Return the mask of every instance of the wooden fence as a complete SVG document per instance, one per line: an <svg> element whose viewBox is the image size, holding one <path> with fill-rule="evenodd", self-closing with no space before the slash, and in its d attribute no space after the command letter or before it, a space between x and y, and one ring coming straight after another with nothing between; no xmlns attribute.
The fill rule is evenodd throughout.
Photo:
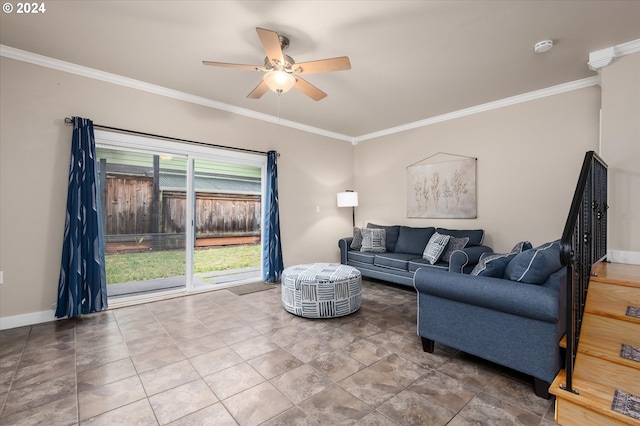
<svg viewBox="0 0 640 426"><path fill-rule="evenodd" d="M132 250L157 250L175 248L184 248L186 227L186 191L156 191L158 200L154 200L153 178L140 176L107 175L103 198L104 234L108 252ZM255 242L260 241L261 201L260 195L229 194L197 192L195 203L195 222L197 245L201 246L222 244Z"/></svg>

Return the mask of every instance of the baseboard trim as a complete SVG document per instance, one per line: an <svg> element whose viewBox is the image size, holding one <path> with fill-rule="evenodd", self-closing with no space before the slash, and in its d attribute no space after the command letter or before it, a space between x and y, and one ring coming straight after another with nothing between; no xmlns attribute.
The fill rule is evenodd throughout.
<svg viewBox="0 0 640 426"><path fill-rule="evenodd" d="M54 310L50 310L46 311L42 311L0 318L0 330L10 329L53 321L57 320Z"/></svg>
<svg viewBox="0 0 640 426"><path fill-rule="evenodd" d="M636 252L615 250L609 250L607 256L607 260L614 263L620 263L640 265L640 252Z"/></svg>

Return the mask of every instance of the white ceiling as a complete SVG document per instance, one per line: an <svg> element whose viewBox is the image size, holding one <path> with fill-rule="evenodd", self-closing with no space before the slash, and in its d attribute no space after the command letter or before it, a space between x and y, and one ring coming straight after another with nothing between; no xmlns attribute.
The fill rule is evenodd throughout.
<svg viewBox="0 0 640 426"><path fill-rule="evenodd" d="M374 1L46 1L44 14L1 13L0 20L0 44L210 99L218 102L274 116L351 137L356 137L455 111L597 75L587 67L589 53L640 38L640 1ZM265 56L254 27L267 28L288 36L292 42L286 53L300 62L346 55L350 58L352 70L309 75L305 79L329 94L319 103L294 90L280 97L270 91L258 101L245 98L261 79L259 72L202 66L202 60L261 65ZM534 54L533 45L542 39L553 39L556 47L544 54Z"/></svg>

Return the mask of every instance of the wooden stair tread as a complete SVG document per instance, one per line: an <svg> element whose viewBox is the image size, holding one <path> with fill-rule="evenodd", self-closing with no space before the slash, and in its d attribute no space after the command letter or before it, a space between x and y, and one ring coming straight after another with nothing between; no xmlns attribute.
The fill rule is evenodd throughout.
<svg viewBox="0 0 640 426"><path fill-rule="evenodd" d="M640 288L600 282L591 282L589 288L587 295L587 302L585 306L585 312L611 317L638 324L640 324L640 318L627 316L626 311L628 306L640 307Z"/></svg>
<svg viewBox="0 0 640 426"><path fill-rule="evenodd" d="M640 265L618 263L598 262L592 268L590 282L599 282L610 283L625 286L633 287L640 290Z"/></svg>
<svg viewBox="0 0 640 426"><path fill-rule="evenodd" d="M564 399L607 417L614 419L620 424L636 425L640 424L638 420L618 412L611 409L614 395L616 388L615 388L574 376L573 383L573 388L579 392L577 394L561 389L560 385L566 383L566 379L565 370L561 370L552 384L549 390L551 394L555 395L557 399Z"/></svg>
<svg viewBox="0 0 640 426"><path fill-rule="evenodd" d="M594 357L580 351L579 349L576 359L574 370L574 381L579 379L587 381L590 383L596 383L609 389L617 389L622 390L633 395L640 396L640 369L634 368L618 363L609 362L600 358Z"/></svg>
<svg viewBox="0 0 640 426"><path fill-rule="evenodd" d="M627 366L640 371L640 361L636 361L624 358L620 356L621 345L625 344L640 348L640 324L637 324L587 313L583 319L582 330L578 347L579 353L584 353L594 357L604 359L608 361Z"/></svg>

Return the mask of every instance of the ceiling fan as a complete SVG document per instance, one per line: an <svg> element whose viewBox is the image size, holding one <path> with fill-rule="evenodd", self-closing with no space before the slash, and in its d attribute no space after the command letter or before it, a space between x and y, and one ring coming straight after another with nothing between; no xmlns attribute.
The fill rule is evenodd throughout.
<svg viewBox="0 0 640 426"><path fill-rule="evenodd" d="M270 89L278 94L286 92L293 87L300 91L314 100L319 101L328 95L299 76L301 75L346 70L351 68L349 58L345 56L300 63L295 63L294 59L282 52L289 46L289 39L274 31L257 27L256 30L266 54L264 65L248 65L207 61L203 61L204 65L260 71L264 73L262 81L246 96L251 99L259 99Z"/></svg>

